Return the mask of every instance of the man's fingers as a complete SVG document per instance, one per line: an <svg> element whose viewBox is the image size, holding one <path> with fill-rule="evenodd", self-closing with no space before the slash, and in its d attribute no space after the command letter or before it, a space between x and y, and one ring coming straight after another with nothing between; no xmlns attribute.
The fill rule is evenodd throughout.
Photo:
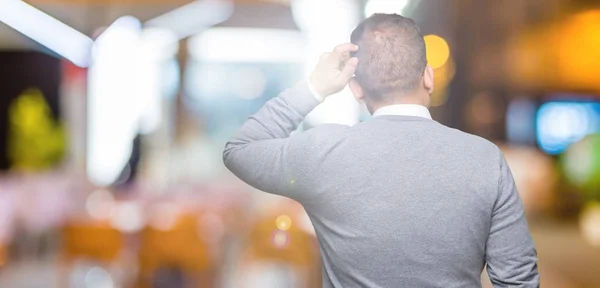
<svg viewBox="0 0 600 288"><path fill-rule="evenodd" d="M347 61L351 58L349 53L345 52L347 53L344 53L340 56L338 57L337 62L338 60L339 70L341 71L343 70L345 66Z"/></svg>
<svg viewBox="0 0 600 288"><path fill-rule="evenodd" d="M344 67L342 71L341 72L339 81L344 83L345 85L352 78L357 68L358 62L358 58L354 57L352 58L351 58L346 62Z"/></svg>
<svg viewBox="0 0 600 288"><path fill-rule="evenodd" d="M333 49L333 54L335 54L338 56L340 56L346 53L354 52L358 50L358 46L354 44L350 43L347 43L339 45Z"/></svg>
<svg viewBox="0 0 600 288"><path fill-rule="evenodd" d="M358 58L350 58L351 52L358 51L358 46L350 43L337 46L332 52L322 54L318 63L315 69L311 74L310 79L312 85L316 92L325 97L341 91L348 83L355 73L358 63Z"/></svg>
<svg viewBox="0 0 600 288"><path fill-rule="evenodd" d="M321 60L326 60L331 54L330 52L326 52L326 53L321 54L320 59Z"/></svg>
<svg viewBox="0 0 600 288"><path fill-rule="evenodd" d="M341 71L345 65L345 64L351 56L351 52L354 52L358 50L358 46L355 45L351 43L347 43L336 46L332 53L330 53L331 59L332 61L336 61L338 66Z"/></svg>

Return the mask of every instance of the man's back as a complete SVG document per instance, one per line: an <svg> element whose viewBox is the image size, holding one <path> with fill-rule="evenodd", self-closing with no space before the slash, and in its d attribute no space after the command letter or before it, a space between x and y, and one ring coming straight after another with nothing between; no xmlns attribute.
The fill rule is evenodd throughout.
<svg viewBox="0 0 600 288"><path fill-rule="evenodd" d="M413 20L394 14L376 14L361 22L351 35L351 43L339 45L332 52L323 54L309 78L271 100L245 123L224 148L224 163L237 176L257 189L295 199L303 205L311 218L319 239L324 266L323 281L325 287L480 287L480 274L485 264L494 287L539 287L536 252L525 220L523 208L510 171L500 150L488 141L446 127L432 120L427 109L434 89L434 70L427 62L423 37ZM375 118L355 126L327 125L290 135L311 111L325 98L340 91L348 85L358 102L364 103Z"/></svg>
<svg viewBox="0 0 600 288"><path fill-rule="evenodd" d="M317 232L323 256L324 268L331 283L325 283L324 287L480 287L480 274L486 262L486 246L492 222L492 216L498 196L503 158L497 147L486 140L444 126L430 119L407 116L380 116L352 127L337 125L326 125L308 132L317 144L305 156L312 158L306 163L314 163L315 167L306 167L305 179L299 179L300 199L310 216Z"/></svg>

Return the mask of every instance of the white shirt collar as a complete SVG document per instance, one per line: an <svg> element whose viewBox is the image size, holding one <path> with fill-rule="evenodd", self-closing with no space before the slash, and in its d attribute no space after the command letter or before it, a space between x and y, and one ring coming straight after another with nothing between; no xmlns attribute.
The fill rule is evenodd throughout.
<svg viewBox="0 0 600 288"><path fill-rule="evenodd" d="M414 104L399 104L395 105L391 105L382 107L378 109L373 113L373 117L389 115L411 116L432 119L429 110L425 106Z"/></svg>

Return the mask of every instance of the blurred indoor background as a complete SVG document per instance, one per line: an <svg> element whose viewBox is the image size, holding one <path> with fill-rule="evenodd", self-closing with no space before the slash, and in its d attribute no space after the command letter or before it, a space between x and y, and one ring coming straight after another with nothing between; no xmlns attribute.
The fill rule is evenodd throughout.
<svg viewBox="0 0 600 288"><path fill-rule="evenodd" d="M349 39L349 34L358 22L375 12L398 13L415 19L426 36L427 56L436 73L432 113L438 122L487 138L503 148L519 188L539 255L543 288L600 287L600 1L593 0L215 0L0 0L0 287L87 287L91 288L170 287L320 287L319 249L309 220L296 202L254 191L231 175L221 162L222 147L229 136L266 101L305 77L320 54ZM309 115L301 129L332 122L350 125L370 118L346 90L328 100ZM491 287L484 273L482 285Z"/></svg>

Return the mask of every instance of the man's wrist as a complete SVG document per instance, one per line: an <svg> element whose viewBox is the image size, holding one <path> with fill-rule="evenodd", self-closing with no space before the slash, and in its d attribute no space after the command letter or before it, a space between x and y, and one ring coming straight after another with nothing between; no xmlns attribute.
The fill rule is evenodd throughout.
<svg viewBox="0 0 600 288"><path fill-rule="evenodd" d="M319 102L323 102L324 101L324 97L317 92L314 88L311 82L309 76L306 80L308 87L311 93Z"/></svg>
<svg viewBox="0 0 600 288"><path fill-rule="evenodd" d="M305 116L310 113L313 109L321 103L314 95L308 95L311 94L309 82L305 80L303 80L290 89L286 90L286 92L282 93L281 97L284 98L290 107L301 115Z"/></svg>

